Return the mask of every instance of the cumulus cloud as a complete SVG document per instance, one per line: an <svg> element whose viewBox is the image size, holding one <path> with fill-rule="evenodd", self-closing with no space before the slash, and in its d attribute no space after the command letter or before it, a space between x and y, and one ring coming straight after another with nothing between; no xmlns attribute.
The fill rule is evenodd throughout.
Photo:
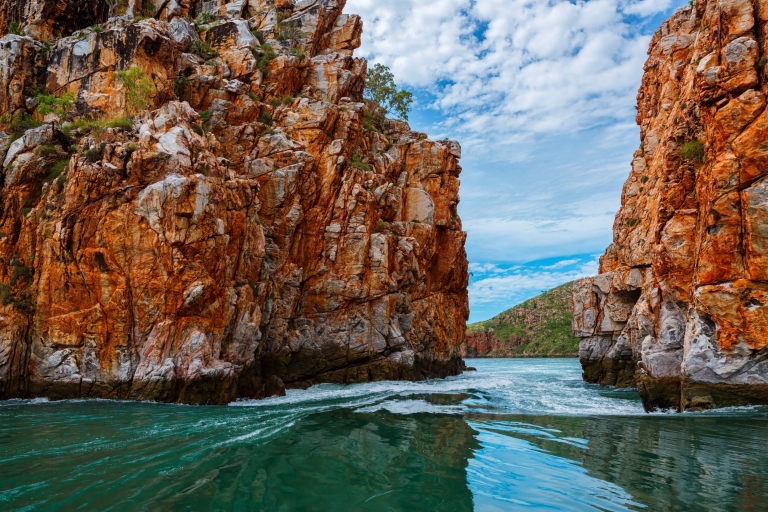
<svg viewBox="0 0 768 512"><path fill-rule="evenodd" d="M347 10L361 13L365 23L363 53L375 61L389 65L401 83L430 90L436 98L432 106L444 114L443 126L462 137L463 144L487 144L490 138L495 144L511 145L522 142L537 134L572 131L619 119L630 119L650 35L638 16L648 16L669 9L670 0L598 0L582 1L556 0L532 2L528 0L349 0Z"/></svg>
<svg viewBox="0 0 768 512"><path fill-rule="evenodd" d="M460 140L463 150L459 212L468 235L467 250L474 272L488 274L487 278L473 282L470 288L471 311L501 310L540 291L597 270L596 264L580 269L525 267L512 271L509 266L549 258L567 259L569 255L600 253L611 242L613 219L619 206L621 187L629 172L632 155L639 142L634 109L649 40L661 20L687 1L683 0L348 0L346 12L360 14L364 22L363 45L358 54L391 67L397 82L416 92L417 102L412 118L416 128L438 138L446 136Z"/></svg>
<svg viewBox="0 0 768 512"><path fill-rule="evenodd" d="M578 259L569 259L565 260L562 260L551 265L541 267L546 270L551 270L560 269L565 267L570 266L581 261Z"/></svg>
<svg viewBox="0 0 768 512"><path fill-rule="evenodd" d="M528 297L576 279L596 274L599 262L596 258L580 265L573 270L557 272L552 269L548 270L544 268L536 269L529 268L516 270L502 276L492 276L478 280L470 284L469 290L471 304L480 306L491 303L514 303L524 301L515 298Z"/></svg>

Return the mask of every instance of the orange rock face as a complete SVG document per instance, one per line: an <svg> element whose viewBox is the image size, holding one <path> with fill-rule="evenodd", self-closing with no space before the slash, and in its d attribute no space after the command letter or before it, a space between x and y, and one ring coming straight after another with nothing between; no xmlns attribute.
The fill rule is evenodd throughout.
<svg viewBox="0 0 768 512"><path fill-rule="evenodd" d="M492 354L496 357L509 357L508 345L514 346L522 344L526 341L522 339L515 339L510 344L498 338L495 333L494 329L490 328L482 331L468 332L464 343L462 346L462 356L467 357L483 357Z"/></svg>
<svg viewBox="0 0 768 512"><path fill-rule="evenodd" d="M465 238L457 212L461 149L456 141L431 141L402 122L378 119L378 110L362 102L367 62L352 56L363 30L359 17L342 14L343 2L318 0L284 4L282 17L298 29L291 41L280 37L274 5L250 5L235 13L220 9L221 22L201 31L181 16L132 22L130 16L102 21L103 31L82 30L47 47L29 37L5 35L0 44L17 49L0 70L0 91L21 84L0 99L4 112L40 115L28 100L33 85L44 84L59 95L68 90L76 95L73 117L109 120L126 114L126 86L116 79L117 72L138 65L153 84L145 109L126 123L64 128L45 124L2 146L3 169L0 175L0 397L107 397L222 404L240 397L259 397L321 382L345 383L386 379L418 379L456 374L464 367L459 353L468 314ZM206 60L190 52L200 38L219 54ZM276 55L269 61L252 31L259 30ZM37 77L33 62L46 58L47 70ZM375 129L363 127L365 109L373 114Z"/></svg>
<svg viewBox="0 0 768 512"><path fill-rule="evenodd" d="M766 107L768 3L735 0L713 4L699 0L677 11L653 36L638 101L637 121L641 128L641 144L632 161L632 170L622 192L622 205L614 223L614 241L601 260L600 276L582 281L575 289L574 331L582 338L581 357L587 380L608 384L637 385L647 408L695 409L747 403L768 403L768 366L764 354L768 341L768 293L765 283L768 272L768 170L768 111Z"/></svg>

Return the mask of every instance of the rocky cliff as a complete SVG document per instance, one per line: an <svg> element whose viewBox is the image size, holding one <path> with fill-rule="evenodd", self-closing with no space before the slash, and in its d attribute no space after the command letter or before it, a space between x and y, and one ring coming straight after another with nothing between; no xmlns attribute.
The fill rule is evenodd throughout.
<svg viewBox="0 0 768 512"><path fill-rule="evenodd" d="M573 357L577 355L579 340L573 334L571 328L573 317L573 283L566 283L503 312L489 320L468 325L466 338L461 348L461 352L464 357Z"/></svg>
<svg viewBox="0 0 768 512"><path fill-rule="evenodd" d="M637 386L647 409L666 408L685 410L752 403L768 403L768 149L768 112L766 108L768 49L768 2L739 0L698 1L678 11L653 36L638 97L637 120L641 130L641 144L632 161L632 170L622 192L622 205L614 223L614 241L601 259L600 276L577 283L574 290L576 334L581 337L580 356L587 381L620 386Z"/></svg>
<svg viewBox="0 0 768 512"><path fill-rule="evenodd" d="M457 374L464 368L459 353L468 314L465 238L457 212L460 146L454 141L431 141L402 122L385 119L380 109L363 101L367 61L352 56L363 30L360 18L342 13L344 0L165 2L159 7L137 0L109 2L24 0L0 5L0 26L15 33L0 38L0 111L7 132L0 145L0 397L106 397L223 404L240 397L259 397L320 382L344 383L386 379L419 379Z"/></svg>

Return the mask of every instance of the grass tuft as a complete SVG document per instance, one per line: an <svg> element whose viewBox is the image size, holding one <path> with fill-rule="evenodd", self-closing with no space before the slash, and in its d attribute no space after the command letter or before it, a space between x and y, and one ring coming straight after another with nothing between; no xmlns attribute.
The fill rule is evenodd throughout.
<svg viewBox="0 0 768 512"><path fill-rule="evenodd" d="M355 151L351 157L350 164L354 167L365 172L371 172L371 167L366 163L362 161L359 151Z"/></svg>
<svg viewBox="0 0 768 512"><path fill-rule="evenodd" d="M692 140L684 144L681 149L681 155L684 160L703 162L705 158L705 148L703 142L696 140Z"/></svg>
<svg viewBox="0 0 768 512"><path fill-rule="evenodd" d="M85 153L84 155L87 161L94 163L100 161L102 157L100 151L96 149L88 149Z"/></svg>

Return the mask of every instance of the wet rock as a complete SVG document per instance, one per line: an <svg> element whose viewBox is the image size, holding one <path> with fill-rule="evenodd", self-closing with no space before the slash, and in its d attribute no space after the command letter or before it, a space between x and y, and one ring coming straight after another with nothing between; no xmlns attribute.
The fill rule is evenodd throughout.
<svg viewBox="0 0 768 512"><path fill-rule="evenodd" d="M273 375L267 379L264 393L265 397L278 396L285 396L286 394L285 386L282 380L278 377Z"/></svg>

